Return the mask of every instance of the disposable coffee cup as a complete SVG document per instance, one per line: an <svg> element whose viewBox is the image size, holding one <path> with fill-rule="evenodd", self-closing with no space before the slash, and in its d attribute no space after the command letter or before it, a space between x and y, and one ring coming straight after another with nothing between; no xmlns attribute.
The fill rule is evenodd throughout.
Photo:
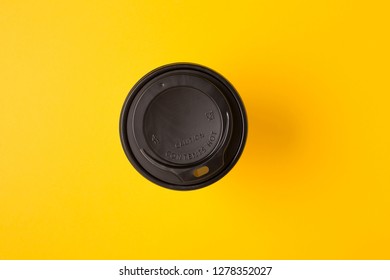
<svg viewBox="0 0 390 280"><path fill-rule="evenodd" d="M238 161L244 148L247 132L247 121L244 106L236 90L224 77L212 70L200 65L185 63L177 63L163 66L156 69L147 74L138 81L131 90L126 99L123 106L120 119L120 135L123 148L129 160L136 170L149 180L163 187L178 190L192 190L207 186L217 181L227 174Z"/></svg>

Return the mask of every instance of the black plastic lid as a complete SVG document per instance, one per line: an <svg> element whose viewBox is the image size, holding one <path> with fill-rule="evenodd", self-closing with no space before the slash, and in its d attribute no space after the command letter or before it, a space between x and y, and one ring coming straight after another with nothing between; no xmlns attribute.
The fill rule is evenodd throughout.
<svg viewBox="0 0 390 280"><path fill-rule="evenodd" d="M126 154L133 166L145 177L158 185L172 189L181 190L190 190L200 188L212 184L226 175L239 159L245 144L247 131L247 124L244 106L238 94L231 84L219 74L208 68L196 64L178 63L163 66L152 71L143 77L131 90L125 101L121 114L120 123L120 134L123 147Z"/></svg>

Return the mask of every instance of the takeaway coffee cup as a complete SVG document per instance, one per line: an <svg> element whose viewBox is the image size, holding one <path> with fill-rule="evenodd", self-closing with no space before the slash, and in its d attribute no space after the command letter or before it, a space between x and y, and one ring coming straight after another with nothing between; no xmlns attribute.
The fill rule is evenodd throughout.
<svg viewBox="0 0 390 280"><path fill-rule="evenodd" d="M158 185L175 190L190 190L205 187L217 181L229 172L239 159L245 144L247 132L247 122L244 106L237 92L227 80L215 71L200 65L185 63L177 63L160 67L147 74L134 85L126 99L122 109L120 120L120 135L123 148L132 165L145 177Z"/></svg>

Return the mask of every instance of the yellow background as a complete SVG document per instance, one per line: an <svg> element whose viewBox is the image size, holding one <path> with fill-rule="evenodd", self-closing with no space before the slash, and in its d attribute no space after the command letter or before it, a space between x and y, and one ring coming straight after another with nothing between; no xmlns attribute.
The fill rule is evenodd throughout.
<svg viewBox="0 0 390 280"><path fill-rule="evenodd" d="M389 6L386 1L309 0L289 1L67 1L0 1L0 259L339 259L390 259L390 165ZM219 71L237 88L246 106L249 123L248 142L242 157L233 170L216 184L200 190L188 192L171 191L152 184L138 174L125 157L119 138L119 114L127 93L136 81L149 71L163 64L181 61L199 63Z"/></svg>

